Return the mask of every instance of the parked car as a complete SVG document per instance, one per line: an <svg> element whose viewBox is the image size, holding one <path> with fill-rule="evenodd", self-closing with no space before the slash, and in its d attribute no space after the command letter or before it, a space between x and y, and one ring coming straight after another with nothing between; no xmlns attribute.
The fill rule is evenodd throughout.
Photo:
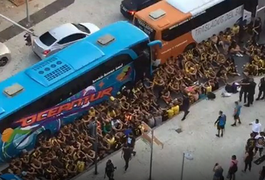
<svg viewBox="0 0 265 180"><path fill-rule="evenodd" d="M131 20L136 12L141 10L156 3L161 0L122 0L120 7L120 10L124 17Z"/></svg>
<svg viewBox="0 0 265 180"><path fill-rule="evenodd" d="M80 24L72 23L67 23L53 29L52 29L38 37L33 40L33 42L32 47L34 52L42 59L61 50L62 49L72 44L77 41L82 39L99 30L99 27L91 23L78 23Z"/></svg>
<svg viewBox="0 0 265 180"><path fill-rule="evenodd" d="M11 53L7 46L5 44L1 43L0 44L0 67L2 67L6 65L11 59Z"/></svg>

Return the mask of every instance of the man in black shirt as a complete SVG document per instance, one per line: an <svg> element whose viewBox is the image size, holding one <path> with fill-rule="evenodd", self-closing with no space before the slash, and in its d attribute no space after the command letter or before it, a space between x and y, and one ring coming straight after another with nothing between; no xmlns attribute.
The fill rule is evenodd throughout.
<svg viewBox="0 0 265 180"><path fill-rule="evenodd" d="M244 103L246 103L247 99L247 95L249 82L249 78L247 77L245 77L239 84L241 85L241 89L239 95L239 100L241 103L242 99L242 95L244 99Z"/></svg>
<svg viewBox="0 0 265 180"><path fill-rule="evenodd" d="M190 104L190 100L188 95L185 91L183 94L182 110L183 112L184 110L184 115L182 119L183 122L185 120L187 115L188 115L190 111L189 112Z"/></svg>
<svg viewBox="0 0 265 180"><path fill-rule="evenodd" d="M259 86L259 91L258 96L256 100L258 100L262 99L262 101L265 97L265 77L263 77L260 79Z"/></svg>
<svg viewBox="0 0 265 180"><path fill-rule="evenodd" d="M251 78L249 79L249 83L248 87L249 85L248 90L248 100L247 104L243 105L247 107L248 107L253 104L254 98L255 93L256 83L255 83L253 78Z"/></svg>
<svg viewBox="0 0 265 180"><path fill-rule="evenodd" d="M132 156L132 149L129 147L128 147L127 143L126 143L123 148L122 151L121 157L125 160L125 167L124 168L126 169L124 169L126 172L129 166L129 161L131 160Z"/></svg>
<svg viewBox="0 0 265 180"><path fill-rule="evenodd" d="M133 134L131 132L127 138L127 142L126 142L129 148L131 148L131 151L134 156L136 155L136 151L134 151L135 144L136 140Z"/></svg>

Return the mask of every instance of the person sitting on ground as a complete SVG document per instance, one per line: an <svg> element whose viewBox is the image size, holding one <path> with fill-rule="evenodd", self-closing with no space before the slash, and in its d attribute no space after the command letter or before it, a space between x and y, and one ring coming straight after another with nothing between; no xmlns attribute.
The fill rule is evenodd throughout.
<svg viewBox="0 0 265 180"><path fill-rule="evenodd" d="M233 40L228 50L228 52L230 55L234 55L239 57L243 57L244 52L245 51L241 50L240 46L236 43L237 42Z"/></svg>

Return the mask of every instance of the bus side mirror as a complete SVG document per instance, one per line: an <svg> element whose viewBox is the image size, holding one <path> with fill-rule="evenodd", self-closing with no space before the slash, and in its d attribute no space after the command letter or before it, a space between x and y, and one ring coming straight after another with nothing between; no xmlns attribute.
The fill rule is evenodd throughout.
<svg viewBox="0 0 265 180"><path fill-rule="evenodd" d="M161 47L162 49L162 42L159 40L154 40L156 41L149 42L148 45L150 47L154 47L152 46L158 45L160 49Z"/></svg>

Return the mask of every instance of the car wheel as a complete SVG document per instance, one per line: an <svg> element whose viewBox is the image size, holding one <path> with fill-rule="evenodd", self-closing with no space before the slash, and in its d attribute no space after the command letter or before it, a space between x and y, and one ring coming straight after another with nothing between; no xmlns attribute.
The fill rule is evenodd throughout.
<svg viewBox="0 0 265 180"><path fill-rule="evenodd" d="M0 59L0 67L2 67L6 65L8 61L8 58L6 57L4 57Z"/></svg>

